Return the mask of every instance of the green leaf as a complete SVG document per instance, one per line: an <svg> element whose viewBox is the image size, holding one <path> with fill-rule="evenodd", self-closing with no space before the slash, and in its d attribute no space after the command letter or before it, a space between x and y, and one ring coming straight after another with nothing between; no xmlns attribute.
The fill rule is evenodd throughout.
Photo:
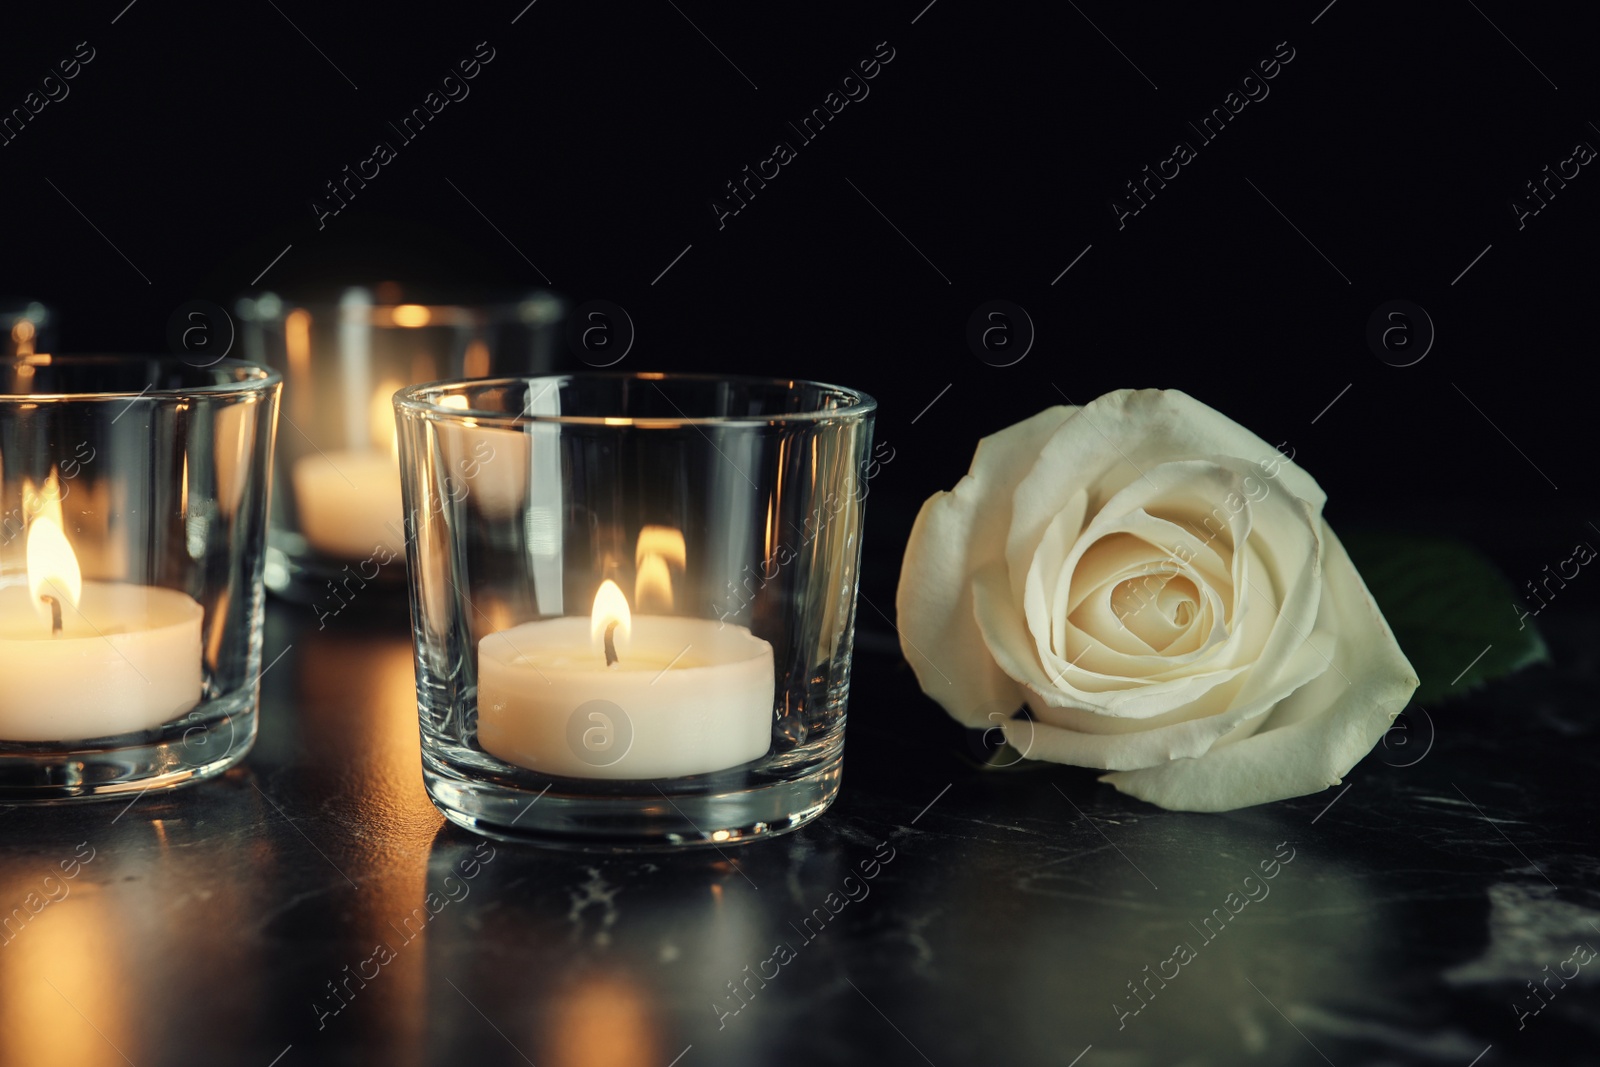
<svg viewBox="0 0 1600 1067"><path fill-rule="evenodd" d="M1422 682L1412 701L1425 706L1458 695L1532 664L1550 661L1547 647L1529 618L1518 617L1530 608L1515 593L1510 583L1484 556L1467 544L1440 538L1391 533L1367 533L1344 539L1345 546Z"/></svg>

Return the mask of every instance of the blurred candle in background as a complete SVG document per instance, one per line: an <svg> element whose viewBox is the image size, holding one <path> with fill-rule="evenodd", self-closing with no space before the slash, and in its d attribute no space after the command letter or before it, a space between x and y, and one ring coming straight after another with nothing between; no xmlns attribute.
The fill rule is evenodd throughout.
<svg viewBox="0 0 1600 1067"><path fill-rule="evenodd" d="M390 380L381 383L371 396L369 412L364 421L372 444L367 448L329 452L317 451L299 458L294 467L293 483L302 532L313 548L332 556L348 559L364 559L385 548L394 559L404 555L404 531L396 436L390 400L403 383Z"/></svg>
<svg viewBox="0 0 1600 1067"><path fill-rule="evenodd" d="M565 304L551 293L535 292L514 303L489 305L422 303L390 281L371 287L346 287L333 302L296 304L269 293L237 303L243 357L281 368L285 376L283 426L278 436L276 498L271 515L265 583L273 591L336 614L355 597L393 604L404 594L404 559L409 547L397 461L392 395L405 385L456 376L471 378L551 370ZM522 480L528 477L526 448L499 448L471 431L450 489L454 501L464 492L483 492L487 498L520 498Z"/></svg>

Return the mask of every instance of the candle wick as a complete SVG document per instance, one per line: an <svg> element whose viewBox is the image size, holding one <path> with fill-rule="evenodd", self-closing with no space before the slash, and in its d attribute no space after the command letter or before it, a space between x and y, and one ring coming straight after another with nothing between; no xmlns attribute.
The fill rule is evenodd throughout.
<svg viewBox="0 0 1600 1067"><path fill-rule="evenodd" d="M612 619L605 627L605 667L616 667L616 619ZM61 617L61 608L56 608L56 617Z"/></svg>
<svg viewBox="0 0 1600 1067"><path fill-rule="evenodd" d="M61 607L57 598L50 595L41 595L40 600L50 605L52 621L52 636L59 636L63 629Z"/></svg>

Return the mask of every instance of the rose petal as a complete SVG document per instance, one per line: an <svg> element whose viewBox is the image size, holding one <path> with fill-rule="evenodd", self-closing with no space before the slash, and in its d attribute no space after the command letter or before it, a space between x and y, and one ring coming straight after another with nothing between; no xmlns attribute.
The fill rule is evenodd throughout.
<svg viewBox="0 0 1600 1067"><path fill-rule="evenodd" d="M1224 504L1208 504L1213 499L1226 500L1246 483L1248 465L1232 459L1161 464L1113 498L1080 539L1085 546L1100 532L1118 528L1117 513L1135 507L1174 512L1194 526L1218 527L1208 535L1213 546L1226 539L1244 546L1241 552L1228 547L1233 573L1226 589L1236 594L1232 625L1220 642L1210 641L1196 653L1140 656L1124 655L1102 645L1095 630L1068 625L1066 650L1072 658L1055 661L1043 655L1045 670L1057 688L1079 700L1053 700L1045 693L1047 704L1083 704L1083 698L1105 714L1150 717L1177 707L1172 695L1190 701L1209 687L1191 680L1198 677L1219 685L1264 659L1278 664L1315 624L1320 593L1318 530L1322 524L1309 503L1296 499L1281 486L1268 487L1260 499L1237 498L1237 514ZM1268 691L1272 672L1253 672L1255 684L1244 700ZM1117 624L1101 618L1100 628Z"/></svg>
<svg viewBox="0 0 1600 1067"><path fill-rule="evenodd" d="M1323 611L1324 584L1327 524L1303 502L1291 503L1299 511L1298 520L1279 529L1271 529L1283 515L1263 514L1261 543L1252 545L1252 558L1263 577L1271 583L1274 591L1270 597L1246 574L1242 585L1248 602L1239 609L1242 615L1251 611L1271 613L1272 627L1265 640L1250 654L1257 666L1240 698L1247 701L1265 693L1277 699L1287 694L1269 666L1282 662L1298 648L1308 643Z"/></svg>
<svg viewBox="0 0 1600 1067"><path fill-rule="evenodd" d="M1064 680L1068 670L1080 681L1091 678L1069 661L1053 655L1042 664L1024 620L1010 604L1006 570L998 562L979 571L972 583L973 603L980 633L991 657L1001 669L1027 687L1029 706L1046 705L1078 708L1105 715L1142 719L1156 716L1199 700L1209 689L1222 684L1250 669L1248 664L1170 679L1157 686L1130 686L1126 679L1109 679L1113 683L1121 682L1122 688L1097 692Z"/></svg>
<svg viewBox="0 0 1600 1067"><path fill-rule="evenodd" d="M1030 564L1024 580L1026 633L1019 637L1018 611L1007 596L1011 583L993 567L982 568L974 577L974 603L989 651L1001 668L1035 693L1045 704L1088 708L1105 714L1144 718L1159 716L1190 702L1248 669L1252 660L1239 650L1259 648L1269 631L1236 626L1216 649L1209 649L1197 660L1156 655L1132 655L1108 643L1109 633L1081 630L1068 619L1060 642L1049 641L1052 614ZM1085 554L1102 538L1123 531L1131 514L1166 509L1216 522L1229 532L1230 544L1249 544L1253 515L1243 496L1238 511L1215 504L1242 488L1244 475L1233 467L1206 460L1182 460L1154 465L1110 500L1085 528L1062 565L1063 572L1075 572ZM1274 503L1269 492L1264 503L1281 510L1291 507L1287 493ZM1235 584L1242 579L1242 553L1235 553ZM1008 564L1017 560L1008 547Z"/></svg>
<svg viewBox="0 0 1600 1067"><path fill-rule="evenodd" d="M1178 573L1195 572L1191 579L1199 584L1223 591L1231 602L1232 580L1228 566L1185 528L1140 508L1128 515L1122 525L1122 532L1109 536L1083 553L1075 570L1070 573L1062 571L1056 580L1054 603L1056 622L1075 611L1083 598L1106 582L1124 572L1121 566L1124 562L1145 559L1157 562ZM1152 551L1140 554L1131 550L1102 552L1105 542L1129 538L1148 546ZM1185 564L1182 552L1190 558Z"/></svg>
<svg viewBox="0 0 1600 1067"><path fill-rule="evenodd" d="M1323 525L1324 584L1318 628L1338 636L1328 669L1280 703L1252 736L1231 744L1218 744L1203 755L1144 769L1114 773L1101 777L1121 791L1171 810L1224 811L1317 792L1338 783L1384 734L1418 685L1417 677L1336 535ZM1315 633L1307 644L1322 647Z"/></svg>
<svg viewBox="0 0 1600 1067"><path fill-rule="evenodd" d="M988 716L997 709L1008 713L1023 704L1023 689L1002 671L987 652L975 619L971 577L978 568L1000 557L1004 545L1012 495L1050 435L1078 409L1057 406L981 440L968 474L949 492L934 494L920 510L907 545L895 604L902 650L922 689L955 718L970 726L993 725Z"/></svg>
<svg viewBox="0 0 1600 1067"><path fill-rule="evenodd" d="M1238 737L1247 737L1257 729L1281 698L1276 694L1241 702L1231 690L1217 697L1232 704L1216 711L1206 699L1155 719L1120 719L1064 708L1040 708L1033 721L1011 719L1001 723L1006 740L1027 758L1119 771L1158 767L1172 760L1198 757ZM1291 692L1328 671L1326 660L1308 645L1277 674L1284 692ZM1332 644L1331 635L1322 635Z"/></svg>
<svg viewBox="0 0 1600 1067"><path fill-rule="evenodd" d="M1122 390L1104 395L1079 410L1077 417L1064 421L1043 447L1027 476L1016 485L1011 526L1006 540L1006 557L1012 574L1016 602L1021 604L1023 576L1047 526L1079 488L1094 486L1089 502L1090 514L1097 514L1112 496L1147 475L1151 466L1178 458L1233 457L1255 466L1260 479L1276 478L1290 494L1311 504L1320 513L1326 496L1314 480L1259 437L1212 408L1177 390Z"/></svg>
<svg viewBox="0 0 1600 1067"><path fill-rule="evenodd" d="M1126 534L1158 549L1157 558L1148 564L1115 572L1107 566L1117 557L1103 557L1094 549L1085 552L1074 572L1061 571L1052 600L1052 643L1058 652L1063 646L1067 621L1091 594L1098 597L1124 579L1135 579L1132 591L1134 600L1147 601L1157 574L1182 576L1201 593L1201 611L1190 624L1189 633L1158 651L1170 661L1182 656L1191 659L1226 637L1226 625L1231 617L1233 580L1225 563L1184 527L1139 509L1130 515L1123 525ZM1087 627L1080 621L1075 627L1082 631Z"/></svg>

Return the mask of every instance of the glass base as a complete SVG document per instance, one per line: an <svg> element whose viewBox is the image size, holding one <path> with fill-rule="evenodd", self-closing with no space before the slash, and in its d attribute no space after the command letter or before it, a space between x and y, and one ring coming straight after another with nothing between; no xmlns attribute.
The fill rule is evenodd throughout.
<svg viewBox="0 0 1600 1067"><path fill-rule="evenodd" d="M53 804L122 799L145 792L166 791L215 777L241 761L253 745L257 729L257 701L255 692L242 692L202 703L181 720L142 733L85 741L55 742L0 742L0 804Z"/></svg>
<svg viewBox="0 0 1600 1067"><path fill-rule="evenodd" d="M542 776L543 788L505 784L466 773L423 751L424 784L432 801L453 824L494 839L578 850L613 852L664 851L737 845L794 831L822 814L837 796L841 780L842 744L834 744L832 752L797 775L793 770L762 782L762 775L742 773L649 781L605 781ZM719 788L718 778L731 781Z"/></svg>

